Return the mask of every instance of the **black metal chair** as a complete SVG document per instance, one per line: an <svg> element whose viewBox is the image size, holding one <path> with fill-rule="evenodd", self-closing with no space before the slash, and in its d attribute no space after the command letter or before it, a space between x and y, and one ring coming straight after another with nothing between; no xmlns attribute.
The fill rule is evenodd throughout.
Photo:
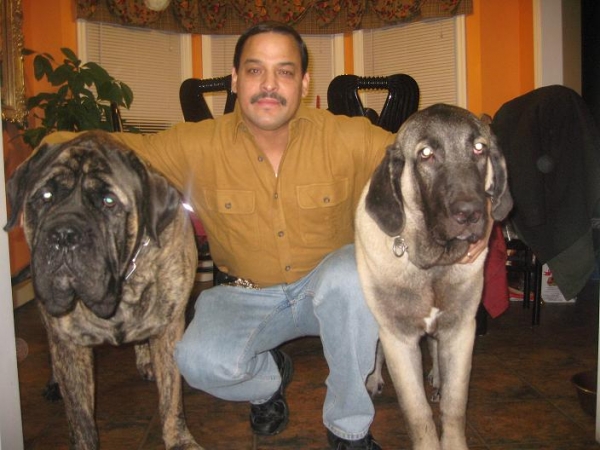
<svg viewBox="0 0 600 450"><path fill-rule="evenodd" d="M217 92L226 92L227 94L224 113L228 113L233 111L237 95L231 91L231 75L205 79L190 78L183 81L181 85L179 94L182 111L186 122L198 122L202 120L214 118L204 97L204 93Z"/></svg>
<svg viewBox="0 0 600 450"><path fill-rule="evenodd" d="M516 235L510 233L511 228L510 223L506 223L504 227L507 252L507 259L506 266L507 272L522 276L523 282L523 308L527 309L532 308L532 315L531 324L535 326L540 324L540 316L542 304L541 290L542 276L542 263L529 246Z"/></svg>
<svg viewBox="0 0 600 450"><path fill-rule="evenodd" d="M197 122L208 119L214 118L203 94L218 92L226 92L226 100L223 113L228 113L233 111L237 95L231 91L231 74L227 76L203 79L191 78L185 80L181 83L179 94L181 107L185 122ZM210 266L205 268L207 262L212 263L208 242L204 239L199 239L197 235L197 241L199 257L199 263L197 279L204 281L206 274L211 272ZM213 265L212 272L213 284L218 284L227 281L227 275L219 271L217 267Z"/></svg>
<svg viewBox="0 0 600 450"><path fill-rule="evenodd" d="M375 124L393 133L397 132L403 122L412 114L418 110L420 95L418 84L413 78L405 74L394 74L389 76L379 77L362 77L355 75L341 75L334 78L329 84L327 94L328 108L332 113L350 116L366 116ZM364 107L359 95L359 90L387 90L388 94L380 113Z"/></svg>

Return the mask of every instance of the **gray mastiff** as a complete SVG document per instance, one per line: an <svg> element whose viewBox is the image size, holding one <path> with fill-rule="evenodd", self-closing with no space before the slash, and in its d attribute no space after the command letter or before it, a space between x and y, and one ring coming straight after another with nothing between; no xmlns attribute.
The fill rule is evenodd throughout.
<svg viewBox="0 0 600 450"><path fill-rule="evenodd" d="M60 145L43 145L15 171L7 186L11 212L5 230L15 227L21 214L26 239L31 251L31 272L35 295L48 336L53 372L64 399L72 449L98 449L98 434L94 416L93 347L103 344L118 345L134 342L137 367L145 379L156 379L164 441L167 449L201 449L188 430L183 415L181 378L172 355L175 343L181 338L185 323L185 309L193 286L197 257L193 231L188 217L182 208L179 193L161 176L148 169L133 152L105 132L88 132Z"/></svg>
<svg viewBox="0 0 600 450"><path fill-rule="evenodd" d="M465 418L475 330L475 315L481 300L485 251L469 264L456 264L467 254L469 245L485 236L489 223L487 204L489 198L493 220L504 220L513 205L507 186L505 161L488 126L466 110L454 106L438 104L416 113L405 122L362 195L356 214L356 248L359 273L367 302L380 327L380 341L401 408L406 419L414 450L466 450ZM430 336L430 352L434 364L430 379L440 400L442 434L439 440L424 389L420 340L425 335ZM381 380L380 373L374 373L375 379Z"/></svg>

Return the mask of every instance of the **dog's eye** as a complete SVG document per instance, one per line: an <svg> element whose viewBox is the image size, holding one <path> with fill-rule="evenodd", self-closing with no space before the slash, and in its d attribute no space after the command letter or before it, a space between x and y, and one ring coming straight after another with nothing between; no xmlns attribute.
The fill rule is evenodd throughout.
<svg viewBox="0 0 600 450"><path fill-rule="evenodd" d="M53 192L52 191L48 189L45 189L41 191L40 196L43 202L48 203L52 201L54 196Z"/></svg>
<svg viewBox="0 0 600 450"><path fill-rule="evenodd" d="M486 145L480 142L476 143L475 142L473 149L475 155L479 155L483 154L486 147Z"/></svg>
<svg viewBox="0 0 600 450"><path fill-rule="evenodd" d="M117 200L115 196L111 194L108 194L103 197L102 201L104 206L108 208L112 208L117 205Z"/></svg>
<svg viewBox="0 0 600 450"><path fill-rule="evenodd" d="M424 147L424 148L420 150L419 154L422 159L429 159L433 157L434 155L434 153L431 147Z"/></svg>

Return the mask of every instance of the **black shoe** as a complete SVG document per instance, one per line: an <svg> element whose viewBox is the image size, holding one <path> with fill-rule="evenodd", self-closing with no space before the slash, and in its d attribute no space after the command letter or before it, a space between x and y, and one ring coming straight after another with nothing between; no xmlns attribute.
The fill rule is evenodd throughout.
<svg viewBox="0 0 600 450"><path fill-rule="evenodd" d="M381 450L381 448L377 442L372 438L371 434L369 434L363 438L358 440L346 440L334 435L331 431L327 430L327 436L330 447L333 450Z"/></svg>
<svg viewBox="0 0 600 450"><path fill-rule="evenodd" d="M267 402L260 404L251 404L250 421L251 427L254 433L260 435L274 435L279 433L284 430L288 423L289 417L289 411L287 403L284 396L284 390L291 381L293 373L293 366L291 358L286 354L278 350L272 350L270 352L278 366L282 381L279 388Z"/></svg>

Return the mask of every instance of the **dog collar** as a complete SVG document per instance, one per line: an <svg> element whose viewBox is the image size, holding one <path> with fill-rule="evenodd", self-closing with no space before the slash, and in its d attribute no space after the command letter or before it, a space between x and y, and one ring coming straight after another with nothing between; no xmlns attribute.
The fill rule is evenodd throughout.
<svg viewBox="0 0 600 450"><path fill-rule="evenodd" d="M138 248L133 257L128 267L128 269L124 279L126 281L130 278L132 274L136 271L137 267L136 261L140 254L143 248L147 247L150 241L150 239L147 235L145 238Z"/></svg>
<svg viewBox="0 0 600 450"><path fill-rule="evenodd" d="M393 254L397 257L402 257L408 250L408 246L405 241L401 236L396 236L393 241L392 250Z"/></svg>

